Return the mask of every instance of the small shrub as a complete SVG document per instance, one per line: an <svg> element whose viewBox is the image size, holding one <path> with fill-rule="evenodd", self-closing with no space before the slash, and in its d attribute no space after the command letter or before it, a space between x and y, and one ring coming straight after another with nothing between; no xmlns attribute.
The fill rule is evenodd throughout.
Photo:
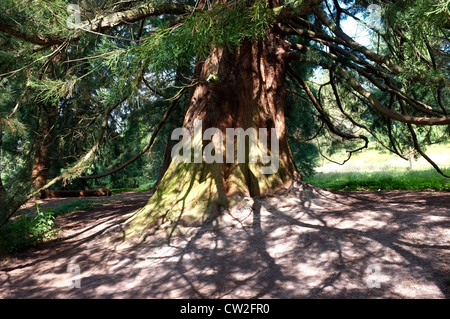
<svg viewBox="0 0 450 319"><path fill-rule="evenodd" d="M42 211L37 204L36 207L36 214L33 216L21 216L18 218L9 222L3 227L0 230L0 251L10 253L22 251L28 248L50 239L56 237L60 229L58 228L54 229L54 217L51 210Z"/></svg>

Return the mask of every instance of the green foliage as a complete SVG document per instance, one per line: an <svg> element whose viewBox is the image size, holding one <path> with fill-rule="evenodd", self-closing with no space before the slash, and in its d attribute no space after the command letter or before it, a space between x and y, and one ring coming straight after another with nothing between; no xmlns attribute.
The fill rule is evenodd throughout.
<svg viewBox="0 0 450 319"><path fill-rule="evenodd" d="M42 211L38 205L36 205L36 215L33 217L32 222L34 224L33 231L33 236L39 241L44 241L53 237L57 234L58 230L51 230L54 226L54 218L53 214L51 210Z"/></svg>
<svg viewBox="0 0 450 319"><path fill-rule="evenodd" d="M37 92L37 100L46 103L57 104L61 98L68 98L72 96L72 92L76 81L75 79L63 80L52 80L48 78L42 79L34 79L29 81L28 86L36 90Z"/></svg>
<svg viewBox="0 0 450 319"><path fill-rule="evenodd" d="M302 177L307 177L315 175L315 168L317 167L318 159L319 155L317 147L312 143L303 143L295 140L291 140L290 145L294 160L297 167Z"/></svg>
<svg viewBox="0 0 450 319"><path fill-rule="evenodd" d="M433 69L428 65L423 63L418 57L418 51L425 58L430 60L430 49L438 52L446 46L449 33L446 24L449 18L449 1L417 0L415 1L399 1L393 2L386 6L385 13L385 22L390 28L388 31L386 39L395 43L394 39L395 35L390 31L395 29L397 33L401 32L408 38L407 42L396 45L399 52L392 57L397 58L397 63L404 65L406 69L396 79L406 86L415 77L419 76L423 78L420 84L432 87L438 85L443 87L448 79L448 69L442 68ZM435 53L436 56L440 55Z"/></svg>
<svg viewBox="0 0 450 319"><path fill-rule="evenodd" d="M434 3L434 10L428 13L428 15L435 14L446 14L448 17L450 14L450 0L444 0L440 1L436 2L438 3Z"/></svg>
<svg viewBox="0 0 450 319"><path fill-rule="evenodd" d="M347 190L351 191L364 190L374 191L381 190L409 190L420 191L424 190L445 191L450 191L450 181L432 169L421 171L397 171L375 172L359 172L337 173L323 173L304 179L308 182L318 187L327 188L335 190Z"/></svg>
<svg viewBox="0 0 450 319"><path fill-rule="evenodd" d="M0 254L5 253L6 254L23 251L29 248L57 237L58 233L62 230L60 227L55 228L54 218L76 211L86 210L102 204L104 200L77 200L65 203L55 208L43 210L36 204L36 213L32 216L22 215L8 222L5 226L0 229Z"/></svg>
<svg viewBox="0 0 450 319"><path fill-rule="evenodd" d="M150 190L154 187L156 181L155 179L151 179L150 182L144 183L142 183L139 187L135 188L125 187L120 188L116 188L112 189L112 193L115 194L117 194L125 192L144 192Z"/></svg>
<svg viewBox="0 0 450 319"><path fill-rule="evenodd" d="M298 98L302 95L298 88L288 81L288 92L286 98L285 107L286 125L289 143L295 163L302 177L313 175L318 163L319 153L317 147L310 138L314 136L319 129L319 125L316 118L314 108L311 103L308 103L306 99ZM313 66L307 63L298 63L292 66L300 75L307 77L312 75Z"/></svg>
<svg viewBox="0 0 450 319"><path fill-rule="evenodd" d="M437 29L433 30L430 28L438 26L444 26L447 21L450 8L450 1L446 0L444 1L426 0L404 1L392 1L387 5L386 12L389 22L395 26L408 27L409 31L419 34L423 30L434 33L439 33L442 31Z"/></svg>
<svg viewBox="0 0 450 319"><path fill-rule="evenodd" d="M28 248L56 237L60 229L58 228L54 228L54 216L51 210L42 211L37 204L36 206L36 213L33 217L27 216L21 216L10 222L0 229L0 252L4 252L9 253L22 251Z"/></svg>
<svg viewBox="0 0 450 319"><path fill-rule="evenodd" d="M42 34L49 34L58 32L62 32L66 29L66 19L68 15L66 8L70 1L54 0L50 1L26 0L19 1L13 0L2 0L0 3L0 18L4 24L22 25L26 31L30 34L37 31L37 30L42 31Z"/></svg>
<svg viewBox="0 0 450 319"><path fill-rule="evenodd" d="M315 134L315 132L318 128L311 105L300 99L296 98L292 94L288 94L286 102L286 124L289 143L296 166L302 176L309 176L313 175L318 162L319 155L318 148L311 141L307 141L308 137Z"/></svg>
<svg viewBox="0 0 450 319"><path fill-rule="evenodd" d="M93 200L83 199L81 200L76 200L66 203L63 204L51 210L52 214L55 218L62 215L77 211L86 210L103 204L104 200Z"/></svg>
<svg viewBox="0 0 450 319"><path fill-rule="evenodd" d="M185 64L195 57L207 57L212 47L225 47L231 51L245 39L253 40L265 37L268 26L273 22L273 11L268 7L265 0L258 0L249 8L245 1L238 1L231 4L219 4L213 5L211 10L202 12L195 12L182 23L174 26L159 29L153 34L146 38L142 46L137 47L139 56L148 63L151 69L156 72L163 70L173 70L178 65Z"/></svg>

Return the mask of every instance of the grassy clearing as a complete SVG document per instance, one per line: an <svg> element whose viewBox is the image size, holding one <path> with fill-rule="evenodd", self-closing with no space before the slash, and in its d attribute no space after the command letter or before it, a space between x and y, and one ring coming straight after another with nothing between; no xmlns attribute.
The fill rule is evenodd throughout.
<svg viewBox="0 0 450 319"><path fill-rule="evenodd" d="M82 200L77 200L75 201L62 204L59 206L49 210L51 211L53 216L56 217L67 214L72 212L91 209L92 208L97 206L101 206L104 202L106 200L96 200L80 199Z"/></svg>
<svg viewBox="0 0 450 319"><path fill-rule="evenodd" d="M337 190L420 190L450 191L450 179L444 177L435 171L425 159L421 158L413 162L413 170L409 170L409 162L391 154L372 149L366 151L358 154L343 166L332 163L325 163L318 169L318 173L311 177L305 179L307 182L319 187ZM450 143L442 145L433 145L427 150L427 154L448 174L450 174ZM339 161L343 158L343 154L337 157Z"/></svg>
<svg viewBox="0 0 450 319"><path fill-rule="evenodd" d="M423 190L446 191L450 191L450 180L437 173L434 169L419 171L402 171L370 172L354 172L332 173L322 173L306 179L307 182L316 186L324 188L328 188L336 190Z"/></svg>
<svg viewBox="0 0 450 319"><path fill-rule="evenodd" d="M120 188L112 189L112 194L117 194L125 192L144 192L152 189L154 186L156 182L156 180L152 180L149 182L141 185L137 188Z"/></svg>

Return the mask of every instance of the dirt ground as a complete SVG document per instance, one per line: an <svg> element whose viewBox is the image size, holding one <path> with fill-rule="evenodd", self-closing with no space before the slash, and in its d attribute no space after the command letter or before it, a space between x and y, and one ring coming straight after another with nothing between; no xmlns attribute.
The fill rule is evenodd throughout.
<svg viewBox="0 0 450 319"><path fill-rule="evenodd" d="M287 195L243 200L238 207L226 211L217 219L200 227L193 228L184 236L174 236L168 241L163 227L143 241L133 245L110 241L111 234L120 234L122 224L147 202L150 193L124 193L107 198L103 206L58 217L56 221L63 229L58 239L0 262L0 298L450 298L450 193L428 192L333 192L308 188L299 182Z"/></svg>

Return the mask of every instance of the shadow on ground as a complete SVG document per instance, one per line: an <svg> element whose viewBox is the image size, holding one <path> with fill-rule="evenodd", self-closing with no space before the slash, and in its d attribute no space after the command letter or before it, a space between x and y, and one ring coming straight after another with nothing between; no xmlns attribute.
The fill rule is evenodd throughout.
<svg viewBox="0 0 450 319"><path fill-rule="evenodd" d="M158 232L145 242L128 248L110 244L106 240L109 231L116 228L147 201L149 194L131 194L112 200L107 206L66 216L60 222L66 227L62 238L3 262L0 268L0 298L450 298L450 193L412 192L331 192L307 188L299 183L286 196L258 198L251 205L224 212L219 218L201 227L193 228L189 236L172 238L169 242ZM68 265L77 265L81 271L79 276L68 271ZM81 288L73 288L77 282Z"/></svg>

